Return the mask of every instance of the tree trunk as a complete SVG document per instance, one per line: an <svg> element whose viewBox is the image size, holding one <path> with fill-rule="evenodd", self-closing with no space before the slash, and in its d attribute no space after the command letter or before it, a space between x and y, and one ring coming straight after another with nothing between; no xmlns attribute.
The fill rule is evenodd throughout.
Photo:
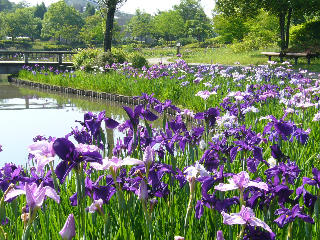
<svg viewBox="0 0 320 240"><path fill-rule="evenodd" d="M106 23L106 27L104 39L104 52L111 51L112 37L113 26L114 22L114 17L116 8L116 4L115 6L109 6L107 10Z"/></svg>
<svg viewBox="0 0 320 240"><path fill-rule="evenodd" d="M279 18L280 34L280 45L281 51L282 53L285 49L285 43L286 45L285 36L285 14L286 16L285 12L280 12L279 14Z"/></svg>
<svg viewBox="0 0 320 240"><path fill-rule="evenodd" d="M292 12L292 8L289 8L287 18L286 33L286 37L285 48L287 49L289 46L289 35L290 35L289 33L291 20Z"/></svg>

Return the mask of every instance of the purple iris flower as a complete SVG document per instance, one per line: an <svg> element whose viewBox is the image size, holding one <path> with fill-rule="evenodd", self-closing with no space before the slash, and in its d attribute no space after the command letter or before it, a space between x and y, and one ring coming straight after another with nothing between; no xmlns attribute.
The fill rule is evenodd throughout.
<svg viewBox="0 0 320 240"><path fill-rule="evenodd" d="M0 143L0 152L2 152L3 151L2 146Z"/></svg>
<svg viewBox="0 0 320 240"><path fill-rule="evenodd" d="M312 170L313 176L313 178L311 179L307 177L303 177L303 185L308 184L308 185L317 186L315 187L320 188L320 172L317 168L313 168Z"/></svg>
<svg viewBox="0 0 320 240"><path fill-rule="evenodd" d="M277 144L273 144L275 145L270 146L271 150L271 155L276 159L279 161L281 161L279 160L285 161L289 159L286 155L284 155L280 149L279 145Z"/></svg>
<svg viewBox="0 0 320 240"><path fill-rule="evenodd" d="M317 196L313 195L304 188L304 185L308 184L306 185L316 186L319 190L320 186L320 171L316 168L312 168L313 178L303 177L303 184L299 187L296 190L297 198L299 198L303 193L303 197L305 205L313 209L315 203L317 199Z"/></svg>
<svg viewBox="0 0 320 240"><path fill-rule="evenodd" d="M19 195L24 194L26 195L26 200L28 205L32 210L36 208L40 208L42 206L44 199L45 201L46 196L53 199L54 200L58 203L60 203L60 197L59 197L54 189L48 186L43 187L43 183L41 183L38 187L36 183L32 183L32 184L25 183L24 188L22 189L13 189L7 193L7 194L4 200L9 201Z"/></svg>
<svg viewBox="0 0 320 240"><path fill-rule="evenodd" d="M233 225L237 224L244 225L249 225L255 227L260 227L268 231L268 232L273 234L272 230L271 229L266 223L259 219L255 217L255 215L252 209L248 207L242 206L240 212L238 213L234 213L230 214L230 215L224 212L221 213L223 217L223 223L229 225Z"/></svg>
<svg viewBox="0 0 320 240"><path fill-rule="evenodd" d="M207 123L209 127L213 128L216 122L216 119L219 115L220 117L220 112L218 108L210 108L206 111L205 112L201 112L197 113L194 117L196 119L204 119L206 123Z"/></svg>
<svg viewBox="0 0 320 240"><path fill-rule="evenodd" d="M282 228L288 223L292 222L297 218L299 218L306 222L314 224L314 221L309 215L305 214L299 205L300 204L297 204L291 209L284 208L276 210L274 214L277 215L281 215L276 219L274 220L280 228Z"/></svg>
<svg viewBox="0 0 320 240"><path fill-rule="evenodd" d="M61 236L63 240L71 240L76 235L75 228L75 222L73 214L70 214L67 219L64 226L63 227L59 233Z"/></svg>
<svg viewBox="0 0 320 240"><path fill-rule="evenodd" d="M195 208L195 215L198 220L202 217L204 210L204 206L205 206L211 209L214 209L220 212L225 211L229 211L231 206L237 204L239 204L239 198L237 197L228 198L221 200L214 195L216 194L208 194L208 191L212 188L215 183L220 182L223 180L223 167L220 167L219 171L215 172L216 173L212 176L201 177L196 180L202 183L201 188L202 197L201 200L197 201Z"/></svg>
<svg viewBox="0 0 320 240"><path fill-rule="evenodd" d="M20 181L23 182L27 182L28 180L24 171L22 167L20 166L17 167L16 165L6 163L5 166L0 169L0 187L3 192L5 192L11 183L15 184Z"/></svg>
<svg viewBox="0 0 320 240"><path fill-rule="evenodd" d="M274 177L278 178L277 179L281 176L282 176L282 183L286 183L286 181L289 183L294 185L295 181L296 181L301 170L299 168L296 164L295 162L289 161L287 163L283 163L281 162L276 166L265 171L265 174L270 181ZM280 180L276 180L279 182L280 182Z"/></svg>
<svg viewBox="0 0 320 240"><path fill-rule="evenodd" d="M94 114L91 112L84 114L84 124L87 129L91 132L91 134L97 143L100 143L101 139L101 123L103 119L104 121L105 115L105 111L98 113L98 116Z"/></svg>
<svg viewBox="0 0 320 240"><path fill-rule="evenodd" d="M248 173L244 171L243 171L238 174L233 175L231 179L227 180L230 182L227 184L221 183L215 187L215 190L223 191L227 191L231 190L240 189L240 191L242 191L246 188L252 186L252 187L256 187L266 191L268 191L268 186L266 183L262 182L258 182L250 181L250 178Z"/></svg>
<svg viewBox="0 0 320 240"><path fill-rule="evenodd" d="M71 170L76 167L77 168L81 162L97 162L101 164L102 164L102 156L97 152L79 152L76 148L74 144L70 141L64 138L57 138L53 144L53 148L56 153L63 161L60 162L57 166L55 170L57 177L60 181L60 183L64 183L65 179Z"/></svg>
<svg viewBox="0 0 320 240"><path fill-rule="evenodd" d="M158 104L154 106L154 110L158 112L159 113L163 113L166 109L170 108L176 111L176 112L180 112L181 110L179 108L172 104L171 100L167 100L163 103L159 102Z"/></svg>
<svg viewBox="0 0 320 240"><path fill-rule="evenodd" d="M71 135L73 135L75 140L79 143L86 144L92 144L92 138L90 134L84 129L86 128L81 128L83 129L79 130L78 127L75 127L70 134Z"/></svg>
<svg viewBox="0 0 320 240"><path fill-rule="evenodd" d="M124 106L123 108L126 112L129 117L131 126L132 124L133 129L136 129L139 123L139 117L143 117L145 119L149 121L154 121L159 118L153 113L149 110L145 110L143 106L144 105L137 105L133 111L130 107Z"/></svg>
<svg viewBox="0 0 320 240"><path fill-rule="evenodd" d="M245 234L244 232L243 240L275 240L275 235L272 231L272 233L262 230L264 229L254 227L254 226L247 225L245 229Z"/></svg>

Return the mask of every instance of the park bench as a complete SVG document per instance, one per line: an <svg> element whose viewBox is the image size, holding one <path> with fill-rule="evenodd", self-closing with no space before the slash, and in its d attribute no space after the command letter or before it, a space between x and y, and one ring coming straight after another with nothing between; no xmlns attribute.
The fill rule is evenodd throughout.
<svg viewBox="0 0 320 240"><path fill-rule="evenodd" d="M308 64L309 66L311 58L314 58L318 56L318 54L314 53L309 53L305 52L301 53L293 53L269 52L262 52L260 53L268 57L269 61L271 61L271 58L274 57L280 57L280 62L283 62L283 59L284 57L289 58L294 58L295 62L295 64L296 66L298 62L298 58L304 57L307 58Z"/></svg>

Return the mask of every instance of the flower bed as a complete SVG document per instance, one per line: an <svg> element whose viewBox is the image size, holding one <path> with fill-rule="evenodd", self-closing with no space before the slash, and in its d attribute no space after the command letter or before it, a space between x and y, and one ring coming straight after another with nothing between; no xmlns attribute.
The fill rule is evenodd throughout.
<svg viewBox="0 0 320 240"><path fill-rule="evenodd" d="M107 68L111 73L98 73L92 78L77 77L80 73L55 73L42 70L33 73L26 70L20 76L45 83L71 87L85 87L100 86L106 90L106 83L117 86L113 89L123 89L124 80L134 94L134 83L145 90L156 90L154 95L142 94L139 98L143 103L132 108L123 107L129 118L122 124L110 118L103 112L97 115L86 113L81 123L65 136L36 137L28 149L35 165L27 169L7 163L1 170L1 186L3 194L0 206L1 234L9 239L57 239L62 238L113 239L171 239L183 236L188 239L223 239L262 239L319 239L319 199L320 176L319 168L320 130L319 124L320 116L319 107L320 85L319 76L304 71L294 72L284 66L234 67L209 66L189 67L181 60L175 64L167 66L154 66L141 72L126 65L115 65ZM105 128L117 129L125 134L124 139L118 139L114 149L107 149ZM153 128L152 123L160 114L163 119L162 128ZM177 89L172 102L163 100L170 89ZM169 107L177 112L176 118L168 119L165 112ZM201 111L181 110L172 103L190 106ZM192 124L187 124L184 119L186 114L193 119ZM119 77L118 84L114 83L108 74ZM129 96L126 92L117 92Z"/></svg>

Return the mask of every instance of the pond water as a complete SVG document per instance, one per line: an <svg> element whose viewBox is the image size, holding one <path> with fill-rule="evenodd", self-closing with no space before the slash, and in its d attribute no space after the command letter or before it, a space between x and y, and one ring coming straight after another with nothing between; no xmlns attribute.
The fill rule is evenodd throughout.
<svg viewBox="0 0 320 240"><path fill-rule="evenodd" d="M33 138L38 135L57 137L63 137L71 131L71 127L80 126L80 124L75 122L77 120L83 120L84 113L90 111L96 113L105 110L106 116L110 117L122 123L127 118L126 114L121 105L103 100L94 99L64 94L54 94L50 92L40 91L30 88L22 87L8 83L6 76L0 77L0 143L4 152L0 152L0 167L7 162L12 162L16 164L23 165L27 164L28 154L27 147L33 143ZM107 133L109 137L108 142L113 143L122 134L116 131L113 133L110 129Z"/></svg>

